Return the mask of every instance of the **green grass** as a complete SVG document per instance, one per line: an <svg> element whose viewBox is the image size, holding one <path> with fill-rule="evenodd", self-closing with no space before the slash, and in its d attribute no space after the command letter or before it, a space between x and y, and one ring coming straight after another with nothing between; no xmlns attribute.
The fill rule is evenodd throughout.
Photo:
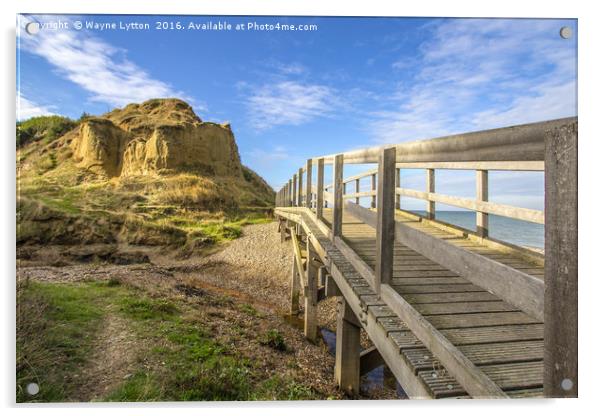
<svg viewBox="0 0 602 416"><path fill-rule="evenodd" d="M227 345L214 338L197 307L179 301L153 298L119 281L110 280L103 282L73 283L69 284L31 283L19 290L18 300L17 351L17 402L57 402L77 399L78 386L86 380L82 378L104 320L117 314L126 321L138 344L136 371L100 399L111 401L262 400L282 399L290 400L319 398L315 392L286 375L272 377L266 380L249 358L242 357ZM277 331L267 331L258 342L284 352L287 348L283 336ZM40 387L40 393L30 397L25 391L27 383L36 382ZM252 314L257 312L251 305L243 305L237 307Z"/></svg>

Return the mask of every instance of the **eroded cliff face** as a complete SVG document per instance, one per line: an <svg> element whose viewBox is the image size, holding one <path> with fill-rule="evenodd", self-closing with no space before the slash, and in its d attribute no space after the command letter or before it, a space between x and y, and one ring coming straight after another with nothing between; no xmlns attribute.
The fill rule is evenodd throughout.
<svg viewBox="0 0 602 416"><path fill-rule="evenodd" d="M74 158L79 167L110 177L142 175L183 171L196 171L202 174L239 177L243 174L237 146L230 126L206 122L202 122L187 103L176 99L153 99L140 104L131 104L122 109L116 109L100 117L91 118L82 122L71 143Z"/></svg>

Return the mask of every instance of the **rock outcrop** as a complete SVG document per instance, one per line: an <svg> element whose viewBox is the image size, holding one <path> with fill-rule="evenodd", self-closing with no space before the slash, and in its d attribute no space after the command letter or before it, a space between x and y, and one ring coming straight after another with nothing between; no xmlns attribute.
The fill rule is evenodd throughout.
<svg viewBox="0 0 602 416"><path fill-rule="evenodd" d="M74 134L70 144L73 151L73 156L79 167L110 177L142 175L183 171L189 172L194 171L206 175L242 177L242 168L237 146L230 125L203 122L186 102L176 99L153 99L140 104L131 104L121 109L114 110L100 117L92 117L80 123L79 130Z"/></svg>

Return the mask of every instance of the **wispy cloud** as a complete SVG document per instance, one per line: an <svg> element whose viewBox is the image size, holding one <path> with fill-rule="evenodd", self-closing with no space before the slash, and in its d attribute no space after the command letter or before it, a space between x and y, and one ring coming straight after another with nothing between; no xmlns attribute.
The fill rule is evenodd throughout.
<svg viewBox="0 0 602 416"><path fill-rule="evenodd" d="M22 95L19 90L16 97L16 116L17 120L25 120L32 117L47 115L53 115L54 113L50 107L46 106L40 105L30 100Z"/></svg>
<svg viewBox="0 0 602 416"><path fill-rule="evenodd" d="M313 84L301 81L286 80L274 83L264 84L257 87L251 87L252 91L247 97L246 103L252 126L260 131L279 125L300 125L317 118L331 114L337 105L337 99L334 90L325 85Z"/></svg>
<svg viewBox="0 0 602 416"><path fill-rule="evenodd" d="M275 146L271 151L267 151L263 149L256 148L248 152L248 156L258 162L263 164L268 162L286 160L290 158L290 155L287 149L283 146Z"/></svg>
<svg viewBox="0 0 602 416"><path fill-rule="evenodd" d="M422 44L416 62L396 61L391 67L412 80L402 84L392 93L394 104L390 109L371 113L372 121L368 126L377 142L397 142L426 138L463 131L483 129L576 115L576 95L575 40L562 40L558 34L561 25L558 21L542 20L477 19L452 19L424 26L424 30L432 32L430 38Z"/></svg>
<svg viewBox="0 0 602 416"><path fill-rule="evenodd" d="M24 30L20 30L20 46L23 50L39 56L55 67L58 74L78 85L91 94L90 100L105 103L115 106L122 106L132 102L140 102L151 98L164 97L176 97L189 101L198 109L203 109L203 105L196 102L186 94L175 89L167 83L154 78L146 71L128 59L126 50L117 48L102 40L83 31L65 30L42 30L34 36L27 34ZM28 18L23 18L20 24L24 25L28 23Z"/></svg>

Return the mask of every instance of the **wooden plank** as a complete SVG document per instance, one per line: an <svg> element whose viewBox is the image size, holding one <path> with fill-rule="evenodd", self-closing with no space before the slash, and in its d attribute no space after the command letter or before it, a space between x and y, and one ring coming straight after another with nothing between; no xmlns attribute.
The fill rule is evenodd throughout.
<svg viewBox="0 0 602 416"><path fill-rule="evenodd" d="M570 125L559 128L548 133L546 140L545 203L546 222L545 233L546 248L545 259L545 325L545 375L544 392L546 397L578 397L578 208L577 121Z"/></svg>
<svg viewBox="0 0 602 416"><path fill-rule="evenodd" d="M547 131L552 128L569 124L575 121L575 117L480 131L400 144L396 146L398 163L411 162L446 162L529 161L542 161L544 157L544 138ZM371 163L377 163L379 153L383 147L375 147L344 153L348 163L366 164ZM324 156L325 160L332 159L334 156Z"/></svg>
<svg viewBox="0 0 602 416"><path fill-rule="evenodd" d="M380 286L391 282L393 274L393 250L395 238L394 232L395 186L395 148L384 148L381 152L379 159L378 172L377 211L376 238L376 257L374 286L373 287L377 293L380 293Z"/></svg>
<svg viewBox="0 0 602 416"><path fill-rule="evenodd" d="M490 326L513 325L537 323L537 321L522 312L490 312L488 313L475 313L463 314L437 315L427 316L426 318L436 329L466 328L470 328L486 326Z"/></svg>
<svg viewBox="0 0 602 416"><path fill-rule="evenodd" d="M398 188L396 192L400 195L433 202L436 202L480 212L488 213L506 217L535 223L544 224L544 215L543 211L524 208L489 202L473 200L466 198L441 194L424 192L406 188Z"/></svg>
<svg viewBox="0 0 602 416"><path fill-rule="evenodd" d="M506 396L500 388L471 362L443 335L396 292L388 285L382 285L381 296L387 304L408 326L416 336L439 360L465 390L474 397L502 398Z"/></svg>
<svg viewBox="0 0 602 416"><path fill-rule="evenodd" d="M437 276L411 277L404 277L398 278L394 271L394 277L392 283L394 287L406 285L428 285L451 284L469 284L470 282L463 278L450 276L445 276L441 277Z"/></svg>
<svg viewBox="0 0 602 416"><path fill-rule="evenodd" d="M455 246L445 241L416 230L405 224L396 221L395 226L396 240L466 278L474 283L488 290L539 320L543 321L543 281L480 255ZM354 204L346 204L347 209L355 216L372 226L376 226L375 213L367 209Z"/></svg>
<svg viewBox="0 0 602 416"><path fill-rule="evenodd" d="M372 173L371 176L371 189L374 193L374 195L372 195L371 202L371 208L376 208L376 192L377 186L376 177L376 173Z"/></svg>
<svg viewBox="0 0 602 416"><path fill-rule="evenodd" d="M425 316L434 315L468 313L487 312L501 312L516 311L516 308L502 301L495 301L491 302L463 302L441 303L431 303L413 304L416 310Z"/></svg>
<svg viewBox="0 0 602 416"><path fill-rule="evenodd" d="M404 294L404 298L415 306L424 303L447 303L458 302L465 303L491 301L499 301L498 297L488 292L461 292L457 293L440 293L418 294Z"/></svg>
<svg viewBox="0 0 602 416"><path fill-rule="evenodd" d="M404 169L434 169L457 170L480 170L503 171L544 171L544 161L488 161L482 162L474 161L472 162L406 162L396 163L396 167Z"/></svg>
<svg viewBox="0 0 602 416"><path fill-rule="evenodd" d="M543 339L543 324L529 324L525 325L517 325L497 326L470 328L465 328L441 330L441 333L445 335L454 345L459 345L483 343L516 341L527 340L539 340Z"/></svg>
<svg viewBox="0 0 602 416"><path fill-rule="evenodd" d="M303 268L303 262L300 248L299 243L296 232L293 229L291 232L291 239L293 247L294 254L295 260L295 264L297 268L297 272L299 276L305 276ZM305 282L303 282L301 286L306 286Z"/></svg>
<svg viewBox="0 0 602 416"><path fill-rule="evenodd" d="M317 164L317 182L316 205L316 214L319 221L323 218L324 200L324 158L319 158Z"/></svg>
<svg viewBox="0 0 602 416"><path fill-rule="evenodd" d="M476 170L476 200L482 202L488 201L488 171L484 170ZM489 231L489 227L488 214L483 212L476 212L476 229L479 236L484 238L488 237Z"/></svg>
<svg viewBox="0 0 602 416"><path fill-rule="evenodd" d="M539 361L543 359L543 340L537 340L535 341L520 341L504 343L477 344L460 346L459 348L467 358L477 365L485 365L502 364L522 362ZM408 349L401 351L404 356L417 371L434 368L440 365L430 352L425 348L418 348L416 349Z"/></svg>
<svg viewBox="0 0 602 416"><path fill-rule="evenodd" d="M293 258L291 274L291 300L290 307L289 311L292 316L296 316L299 311L299 298L301 285L300 282L300 278L298 274L297 259L295 255Z"/></svg>
<svg viewBox="0 0 602 416"><path fill-rule="evenodd" d="M294 174L293 177L293 187L292 202L292 206L298 206L298 202L297 198L298 194L297 189L298 183L297 174Z"/></svg>
<svg viewBox="0 0 602 416"><path fill-rule="evenodd" d="M470 284L456 284L446 285L440 284L438 285L412 285L394 286L393 289L399 293L405 296L405 294L432 293L454 293L477 292L484 292L483 288Z"/></svg>
<svg viewBox="0 0 602 416"><path fill-rule="evenodd" d="M343 155L337 155L335 158L335 162L333 167L334 185L334 196L332 228L332 238L338 237L342 236L343 203L343 185L342 181L343 175L343 163L344 165Z"/></svg>

